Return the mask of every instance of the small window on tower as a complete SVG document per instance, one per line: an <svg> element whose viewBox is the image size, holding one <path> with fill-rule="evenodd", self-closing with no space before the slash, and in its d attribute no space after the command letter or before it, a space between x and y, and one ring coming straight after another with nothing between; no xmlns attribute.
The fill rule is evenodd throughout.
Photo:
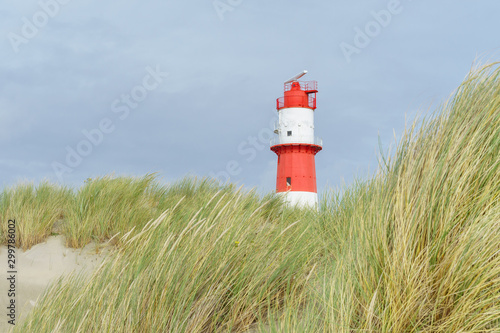
<svg viewBox="0 0 500 333"><path fill-rule="evenodd" d="M291 186L291 177L287 177L286 180L286 182L287 186Z"/></svg>
<svg viewBox="0 0 500 333"><path fill-rule="evenodd" d="M287 136L292 136L292 131L287 131Z"/></svg>

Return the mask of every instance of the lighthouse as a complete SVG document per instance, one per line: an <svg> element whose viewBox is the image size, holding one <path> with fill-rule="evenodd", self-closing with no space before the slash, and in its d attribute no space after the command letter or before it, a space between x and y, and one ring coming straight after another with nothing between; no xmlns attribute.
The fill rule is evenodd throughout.
<svg viewBox="0 0 500 333"><path fill-rule="evenodd" d="M287 202L291 205L317 207L318 202L315 165L315 156L322 148L322 140L315 137L314 128L314 112L316 107L317 81L297 81L308 72L304 71L284 83L284 96L277 99L277 108L279 119L275 126L276 137L271 140L271 150L278 155L277 169L276 192L284 195Z"/></svg>

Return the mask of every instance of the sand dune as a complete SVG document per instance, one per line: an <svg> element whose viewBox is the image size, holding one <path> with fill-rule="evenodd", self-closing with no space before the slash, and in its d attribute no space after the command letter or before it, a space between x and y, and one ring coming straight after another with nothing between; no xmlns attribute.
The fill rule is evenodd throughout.
<svg viewBox="0 0 500 333"><path fill-rule="evenodd" d="M82 272L88 275L99 266L110 250L109 246L90 244L82 249L72 249L64 247L64 236L52 236L44 243L37 244L25 252L16 248L16 324L30 312L36 304L39 297L51 282L56 281L59 277L74 272ZM2 311L0 311L0 332L8 332L12 326L8 322L7 312L6 308L10 300L8 293L9 288L7 258L7 248L2 246L0 252L1 277L0 282L0 304Z"/></svg>

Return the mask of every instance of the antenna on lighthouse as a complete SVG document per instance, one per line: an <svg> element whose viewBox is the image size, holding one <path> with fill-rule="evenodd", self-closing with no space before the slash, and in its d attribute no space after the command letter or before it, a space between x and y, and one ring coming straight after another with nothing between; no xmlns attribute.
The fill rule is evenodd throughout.
<svg viewBox="0 0 500 333"><path fill-rule="evenodd" d="M286 84L291 82L296 81L302 77L306 74L307 74L307 72L309 71L305 70L300 73L296 75L288 80L284 82Z"/></svg>

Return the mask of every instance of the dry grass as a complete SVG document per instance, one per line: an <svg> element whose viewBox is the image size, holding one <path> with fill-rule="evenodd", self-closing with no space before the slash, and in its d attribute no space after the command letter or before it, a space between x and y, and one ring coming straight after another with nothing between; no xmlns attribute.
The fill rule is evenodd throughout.
<svg viewBox="0 0 500 333"><path fill-rule="evenodd" d="M342 197L335 197L325 205L326 219L322 226L328 236L337 241L331 248L335 278L325 275L323 281L326 297L322 297L329 324L324 330L335 332L357 330L372 332L498 332L500 328L500 241L498 237L500 230L500 72L497 65L491 65L472 73L440 112L417 128L417 122L406 132L395 154L372 181L359 184L347 190Z"/></svg>
<svg viewBox="0 0 500 333"><path fill-rule="evenodd" d="M7 243L6 238L9 219L15 219L17 228L16 233L16 246L25 250L36 244L45 240L51 233L54 223L61 218L71 197L71 191L66 188L45 182L43 182L37 186L32 183L25 183L9 188L3 190L0 194L0 234L3 243Z"/></svg>
<svg viewBox="0 0 500 333"><path fill-rule="evenodd" d="M73 278L57 284L51 289L29 320L19 327L21 331L51 332L58 324L62 332L161 332L244 331L260 318L285 306L285 300L294 300L304 294L304 287L312 273L318 252L311 241L310 227L304 222L291 223L264 208L270 204L244 192L217 188L212 185L210 195L203 198L204 205L196 207L196 212L186 218L181 207L186 198L167 210L157 219L146 224L139 233L123 235L120 249L89 281ZM60 312L61 307L66 307L68 311ZM180 212L184 218L176 218Z"/></svg>
<svg viewBox="0 0 500 333"><path fill-rule="evenodd" d="M158 212L157 207L164 190L155 180L154 175L148 175L139 178L133 177L116 177L106 176L101 178L89 179L84 184L75 194L72 199L65 215L65 222L62 227L68 246L73 247L82 247L93 241L101 242L109 239L119 232L126 232L133 228L141 228L150 220L157 217L162 212Z"/></svg>

